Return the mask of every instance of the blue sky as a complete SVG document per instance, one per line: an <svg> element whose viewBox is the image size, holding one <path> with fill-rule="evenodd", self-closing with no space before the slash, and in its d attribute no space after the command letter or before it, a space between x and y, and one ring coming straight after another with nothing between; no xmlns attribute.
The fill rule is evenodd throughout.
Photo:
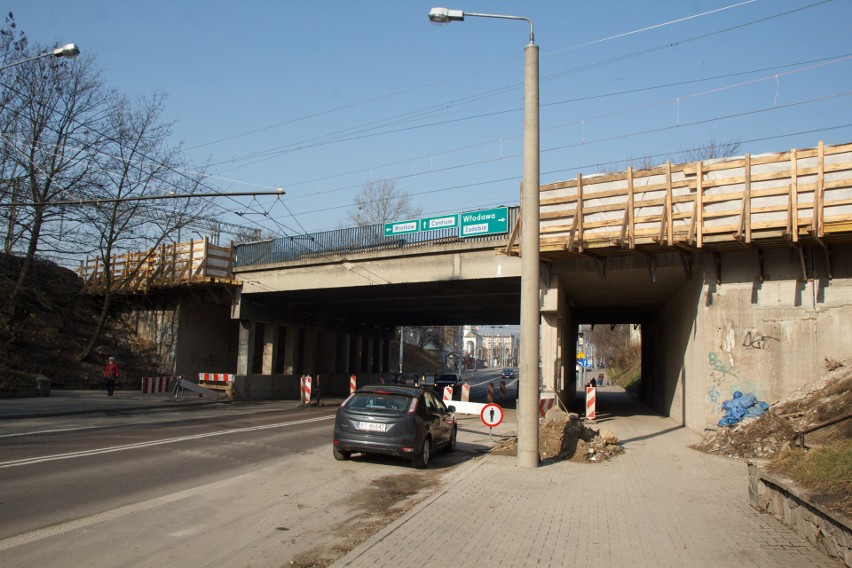
<svg viewBox="0 0 852 568"><path fill-rule="evenodd" d="M261 226L268 234L292 234L347 226L353 198L367 180L394 179L426 216L518 204L521 175L523 51L530 31L524 22L472 18L440 28L427 22L431 6L526 16L533 19L541 56L541 180L543 184L625 166L626 162L648 156L657 163L711 140L741 140L741 152L761 153L849 142L852 133L852 0L599 1L594 2L481 0L456 3L409 1L231 1L15 0L6 4L31 42L49 45L73 41L102 68L105 83L129 94L166 93L166 119L175 121L175 143L182 142L192 161L212 173L207 183L218 190L234 192L286 188L286 196L223 201L222 219L244 226Z"/></svg>

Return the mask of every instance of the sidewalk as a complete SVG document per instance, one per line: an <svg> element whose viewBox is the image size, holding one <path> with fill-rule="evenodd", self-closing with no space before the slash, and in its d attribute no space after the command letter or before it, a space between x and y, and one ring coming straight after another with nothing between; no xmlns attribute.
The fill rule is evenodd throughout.
<svg viewBox="0 0 852 568"><path fill-rule="evenodd" d="M489 455L462 465L441 490L339 560L333 567L433 567L437 566L542 567L766 567L838 567L844 564L823 554L777 520L749 506L746 464L742 461L704 454L689 448L700 436L668 419L656 415L630 395L614 387L598 388L598 426L605 426L617 435L626 452L606 463L549 462L536 469L518 468L516 458Z"/></svg>
<svg viewBox="0 0 852 568"><path fill-rule="evenodd" d="M0 398L0 419L27 418L135 410L141 410L162 407L174 408L184 406L228 402L225 398L215 401L205 398L199 398L196 393L184 392L182 400L170 401L169 393L146 394L143 399L139 390L116 390L113 397L108 396L105 388L101 390L74 390L52 389L49 396L43 397L9 398Z"/></svg>

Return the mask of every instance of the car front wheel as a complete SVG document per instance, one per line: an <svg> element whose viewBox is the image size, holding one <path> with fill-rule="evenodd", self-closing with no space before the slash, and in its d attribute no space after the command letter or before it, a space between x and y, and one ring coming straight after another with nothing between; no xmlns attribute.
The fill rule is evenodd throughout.
<svg viewBox="0 0 852 568"><path fill-rule="evenodd" d="M349 460L351 456L351 452L343 450L337 449L339 448L333 447L333 455L336 460L340 461L344 461Z"/></svg>
<svg viewBox="0 0 852 568"><path fill-rule="evenodd" d="M418 469L424 469L428 466L430 459L431 445L429 437L426 437L423 442L419 451L413 460L414 467Z"/></svg>

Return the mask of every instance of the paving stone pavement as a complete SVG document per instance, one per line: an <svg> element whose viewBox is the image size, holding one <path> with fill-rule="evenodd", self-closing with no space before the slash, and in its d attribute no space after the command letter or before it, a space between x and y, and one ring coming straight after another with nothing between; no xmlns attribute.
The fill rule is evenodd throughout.
<svg viewBox="0 0 852 568"><path fill-rule="evenodd" d="M627 393L611 387L598 392L598 425L607 427L617 435L626 452L605 463L544 462L538 469L519 468L516 458L490 455L462 465L438 492L335 563L333 567L434 567L438 566L539 567L768 567L791 568L844 566L813 547L806 540L769 515L749 506L746 462L702 453L687 447L701 437L668 418L657 416Z"/></svg>

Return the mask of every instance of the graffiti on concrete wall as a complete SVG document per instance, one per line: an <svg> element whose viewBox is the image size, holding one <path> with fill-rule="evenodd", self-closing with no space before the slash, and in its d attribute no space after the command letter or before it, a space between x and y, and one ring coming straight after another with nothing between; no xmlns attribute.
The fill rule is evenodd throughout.
<svg viewBox="0 0 852 568"><path fill-rule="evenodd" d="M758 330L754 329L748 329L745 333L742 346L748 349L755 349L762 350L766 349L769 340L780 341L779 339L765 334Z"/></svg>
<svg viewBox="0 0 852 568"><path fill-rule="evenodd" d="M711 413L716 413L722 411L722 403L732 397L735 390L744 393L755 393L756 396L760 396L760 387L752 381L741 377L734 370L733 366L715 352L711 352L708 357L710 369L710 384L707 394L707 403L709 404Z"/></svg>
<svg viewBox="0 0 852 568"><path fill-rule="evenodd" d="M720 410L723 402L731 385L740 383L740 378L734 370L732 357L721 358L717 352L710 352L708 356L710 371L710 387L707 394L707 401L710 405L713 413Z"/></svg>

